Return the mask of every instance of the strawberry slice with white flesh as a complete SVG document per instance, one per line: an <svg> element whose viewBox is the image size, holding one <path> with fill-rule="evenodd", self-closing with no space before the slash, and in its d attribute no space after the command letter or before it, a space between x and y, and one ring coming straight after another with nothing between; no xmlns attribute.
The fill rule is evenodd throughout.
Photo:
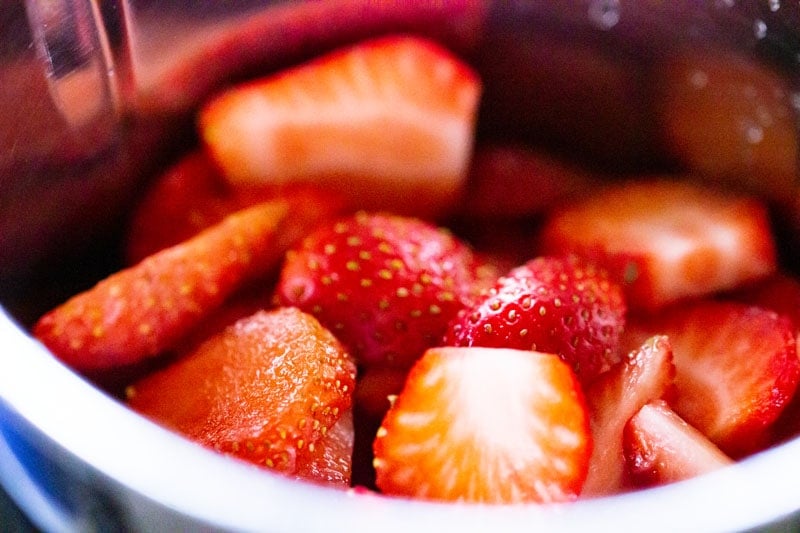
<svg viewBox="0 0 800 533"><path fill-rule="evenodd" d="M593 497L618 493L627 488L626 469L623 448L623 432L628 420L648 402L667 396L671 393L675 373L672 350L669 339L664 336L655 336L646 340L639 349L631 351L625 358L599 377L588 389L586 395L590 411L594 446L587 479L581 497Z"/></svg>
<svg viewBox="0 0 800 533"><path fill-rule="evenodd" d="M430 348L412 368L405 386L386 415L374 441L376 484L383 493L431 500L500 503L572 501L576 499L585 478L591 446L588 418L581 388L571 368L556 355L522 350L468 347Z"/></svg>
<svg viewBox="0 0 800 533"><path fill-rule="evenodd" d="M713 471L733 463L732 459L725 454L699 431L687 423L662 400L656 400L643 406L629 421L624 430L623 443L629 477L637 487L650 487L684 480Z"/></svg>
<svg viewBox="0 0 800 533"><path fill-rule="evenodd" d="M771 427L794 395L800 379L800 361L797 356L795 329L789 319L770 310L733 301L700 300L645 319L647 329L668 335L673 345L676 370L676 395L670 406L684 419L699 430L731 457L736 458L758 451L769 445Z"/></svg>
<svg viewBox="0 0 800 533"><path fill-rule="evenodd" d="M653 310L679 300L735 288L746 282L767 277L777 271L777 256L766 206L754 197L727 194L689 181L659 178L619 183L557 208L548 218L541 234L542 252L552 254L574 253L585 256L607 269L614 279L622 284L630 308Z"/></svg>
<svg viewBox="0 0 800 533"><path fill-rule="evenodd" d="M232 88L211 100L200 112L199 129L210 152L230 182L256 184L310 183L349 194L357 208L388 209L401 214L438 215L443 208L451 207L468 173L481 83L475 72L453 54L432 41L410 36L389 36L367 41L329 54L277 74Z"/></svg>

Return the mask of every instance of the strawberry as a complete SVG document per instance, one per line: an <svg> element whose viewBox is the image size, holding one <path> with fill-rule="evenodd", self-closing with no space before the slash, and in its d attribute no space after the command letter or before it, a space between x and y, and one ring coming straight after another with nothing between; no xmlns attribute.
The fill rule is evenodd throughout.
<svg viewBox="0 0 800 533"><path fill-rule="evenodd" d="M576 499L585 478L591 446L588 418L580 386L572 370L555 355L509 349L440 347L429 349L414 366L402 391L384 419L374 440L376 485L383 493L435 500L498 503L536 502L562 502Z"/></svg>
<svg viewBox="0 0 800 533"><path fill-rule="evenodd" d="M401 391L407 376L407 370L392 368L373 367L367 368L360 374L355 393L354 401L359 412L376 421L380 421L388 410L394 397Z"/></svg>
<svg viewBox="0 0 800 533"><path fill-rule="evenodd" d="M619 340L625 321L625 304L620 288L608 280L605 272L575 257L538 257L512 270L504 276L472 306L464 308L448 327L444 341L446 345L498 347L537 351L557 354L570 364L583 383L588 383L618 359Z"/></svg>
<svg viewBox="0 0 800 533"><path fill-rule="evenodd" d="M732 298L745 303L772 310L787 317L792 323L796 331L800 331L800 281L796 277L785 272L779 272L774 275L744 287L740 287L731 294Z"/></svg>
<svg viewBox="0 0 800 533"><path fill-rule="evenodd" d="M743 187L776 201L785 202L795 191L798 172L798 146L796 130L796 112L793 105L793 91L791 85L765 63L755 62L741 56L705 50L701 52L674 56L654 70L658 122L662 130L662 140L669 152L685 168L695 173L699 178L730 186Z"/></svg>
<svg viewBox="0 0 800 533"><path fill-rule="evenodd" d="M326 485L343 488L349 488L352 480L352 473L355 432L352 410L346 410L326 433L320 437L318 441L310 445L306 453L298 454L295 473L296 478Z"/></svg>
<svg viewBox="0 0 800 533"><path fill-rule="evenodd" d="M437 215L452 204L466 177L471 150L480 83L475 73L449 52L430 41L415 37L392 36L366 41L272 76L237 86L211 100L200 112L199 129L210 153L232 183L262 184L291 183L312 183L334 191L345 191L358 207L369 209L391 208L395 213Z"/></svg>
<svg viewBox="0 0 800 533"><path fill-rule="evenodd" d="M575 253L591 258L609 270L611 277L623 284L629 308L653 310L680 299L699 296L733 288L743 283L768 276L776 271L776 252L766 208L759 200L745 196L733 196L686 181L655 179L619 183L581 199L566 204L549 215L541 234L542 250L546 253Z"/></svg>
<svg viewBox="0 0 800 533"><path fill-rule="evenodd" d="M771 311L741 303L726 301L701 300L696 302L675 307L658 315L642 319L646 325L638 327L667 334L673 345L676 370L676 395L670 406L685 420L704 434L724 452L735 458L760 450L769 444L771 427L795 393L800 377L800 361L797 356L795 329L788 319Z"/></svg>
<svg viewBox="0 0 800 533"><path fill-rule="evenodd" d="M595 443L582 496L593 497L617 493L626 488L625 467L623 452L623 433L626 423L642 406L651 401L671 395L675 372L672 349L669 339L663 336L655 336L646 340L639 348L632 351L588 388L586 394L591 419L591 427Z"/></svg>
<svg viewBox="0 0 800 533"><path fill-rule="evenodd" d="M131 215L125 242L125 255L128 264L135 264L157 251L179 243L215 224L236 211L266 201L280 199L296 204L299 212L308 212L321 219L336 214L347 206L337 194L319 191L309 187L279 187L230 185L219 173L205 153L197 151L185 156L169 168L151 184Z"/></svg>
<svg viewBox="0 0 800 533"><path fill-rule="evenodd" d="M240 320L162 370L144 378L129 388L127 402L132 409L204 446L291 476L305 471L314 477L320 472L323 482L338 479L337 470L343 477L347 470L325 465L341 454L342 448L350 438L346 419L330 441L323 440L351 408L355 377L355 364L334 336L309 315L291 307L268 311L261 311Z"/></svg>
<svg viewBox="0 0 800 533"><path fill-rule="evenodd" d="M435 226L417 219L381 214L360 213L344 218L313 233L287 255L276 290L276 299L279 304L296 306L313 314L345 343L357 359L366 366L390 366L396 368L408 368L427 348L440 342L449 321L472 297L480 278L480 266L468 246Z"/></svg>
<svg viewBox="0 0 800 533"><path fill-rule="evenodd" d="M544 153L521 145L507 144L489 144L476 147L460 212L475 217L517 217L540 213L556 202L562 201L570 195L598 186L598 179L588 171Z"/></svg>
<svg viewBox="0 0 800 533"><path fill-rule="evenodd" d="M158 252L137 264L113 274L42 316L33 327L33 334L64 362L79 371L101 370L137 363L171 348L243 284L267 273L278 266L286 248L293 244L312 222L305 213L296 213L285 201L274 201L255 206L229 216L219 223L185 242Z"/></svg>
<svg viewBox="0 0 800 533"><path fill-rule="evenodd" d="M688 479L733 464L732 459L726 455L700 432L688 424L673 411L664 400L655 400L644 405L626 424L623 437L623 445L629 477L636 486L643 487L656 486Z"/></svg>

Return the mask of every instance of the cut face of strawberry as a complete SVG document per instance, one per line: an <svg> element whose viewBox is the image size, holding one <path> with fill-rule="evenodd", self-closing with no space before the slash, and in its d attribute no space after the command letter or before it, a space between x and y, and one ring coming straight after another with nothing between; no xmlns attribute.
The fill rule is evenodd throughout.
<svg viewBox="0 0 800 533"><path fill-rule="evenodd" d="M359 208L392 210L399 213L436 215L451 205L466 177L471 150L480 84L475 72L438 45L420 38L395 36L367 41L265 79L234 88L212 100L200 113L200 132L211 154L231 183L313 183L334 191L345 191Z"/></svg>
<svg viewBox="0 0 800 533"><path fill-rule="evenodd" d="M292 244L303 230L302 217L294 218L287 202L277 201L258 205L234 214L189 240L151 256L136 265L115 273L41 317L32 332L60 359L77 370L98 370L133 364L171 348L244 283L264 274L277 267L286 248Z"/></svg>
<svg viewBox="0 0 800 533"><path fill-rule="evenodd" d="M448 233L418 219L362 212L319 229L307 237L299 247L287 254L276 292L279 304L296 306L313 314L345 343L360 362L368 366L388 366L407 369L429 347L440 343L448 323L458 310L471 301L480 279L480 266L467 246Z"/></svg>
<svg viewBox="0 0 800 533"><path fill-rule="evenodd" d="M307 474L322 482L341 482L349 470L340 464L344 450L351 441L352 434L346 420L327 441L339 420L351 409L355 377L354 363L338 341L312 317L296 309L286 308L268 312L262 311L240 320L164 369L137 382L128 390L128 403L134 410L171 429L207 447L292 476Z"/></svg>
<svg viewBox="0 0 800 533"><path fill-rule="evenodd" d="M620 281L626 293L629 308L653 310L680 299L708 294L736 287L743 283L768 276L776 271L776 253L766 207L754 198L727 195L686 181L653 179L616 184L557 209L549 216L541 235L542 248L545 253L574 253L588 257L608 269L613 279Z"/></svg>
<svg viewBox="0 0 800 533"><path fill-rule="evenodd" d="M445 337L445 344L453 346L479 346L524 349L557 354L570 364L583 383L588 383L618 360L619 339L625 323L625 304L620 287L608 280L606 272L571 255L565 258L555 257L540 257L512 270L504 276L472 306L463 309L451 323Z"/></svg>
<svg viewBox="0 0 800 533"><path fill-rule="evenodd" d="M632 482L639 487L650 487L685 480L717 469L732 464L733 460L726 455L700 432L688 424L675 413L664 400L655 400L644 405L629 421L624 430L623 446L629 475Z"/></svg>
<svg viewBox="0 0 800 533"><path fill-rule="evenodd" d="M555 355L509 349L444 347L430 349L413 367L403 390L385 417L374 442L376 483L383 493L435 500L497 503L570 501L576 498L584 481L591 444L587 415L580 386L570 368Z"/></svg>
<svg viewBox="0 0 800 533"><path fill-rule="evenodd" d="M591 417L591 425L594 443L587 479L582 494L585 498L617 493L627 488L626 469L623 451L623 431L630 418L646 403L669 395L675 374L672 349L669 339L663 336L655 336L645 341L638 349L631 351L625 359L619 362L588 388L586 395Z"/></svg>
<svg viewBox="0 0 800 533"><path fill-rule="evenodd" d="M760 450L768 444L770 428L794 394L800 378L800 361L797 356L795 330L788 319L771 311L739 303L704 300L678 307L648 320L648 329L668 335L673 345L676 370L676 397L670 404L681 417L704 434L727 454L735 458Z"/></svg>

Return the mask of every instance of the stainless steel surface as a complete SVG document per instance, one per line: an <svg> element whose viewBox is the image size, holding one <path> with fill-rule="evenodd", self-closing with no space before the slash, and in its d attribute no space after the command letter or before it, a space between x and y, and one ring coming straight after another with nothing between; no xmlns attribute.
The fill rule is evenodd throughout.
<svg viewBox="0 0 800 533"><path fill-rule="evenodd" d="M115 238L124 224L124 213L150 175L176 151L192 141L192 112L202 99L227 83L278 69L342 44L385 32L414 32L438 39L473 63L485 79L485 98L480 117L480 135L531 139L558 147L567 139L607 168L643 169L659 158L643 88L634 74L623 83L598 85L607 92L578 90L611 64L618 71L635 73L643 64L674 49L728 48L777 66L793 85L800 70L800 7L797 3L723 0L677 2L649 0L383 2L365 0L318 2L131 0L32 0L0 3L0 302L12 315L0 312L0 482L39 526L49 530L114 529L237 529L267 531L330 530L511 530L584 531L601 528L628 531L720 531L795 524L800 502L795 489L800 473L800 442L793 442L703 479L676 486L565 507L488 509L383 500L288 482L204 451L144 421L61 366L23 331L44 304L60 297L59 288L80 286L87 277L115 265ZM605 129L575 133L559 107L563 95L593 96L581 103L581 121L602 123ZM555 114L537 112L535 103L542 90Z"/></svg>

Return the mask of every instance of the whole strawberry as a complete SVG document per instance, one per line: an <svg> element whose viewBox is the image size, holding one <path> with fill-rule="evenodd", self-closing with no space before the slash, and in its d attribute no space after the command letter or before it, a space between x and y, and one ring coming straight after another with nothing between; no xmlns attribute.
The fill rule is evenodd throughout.
<svg viewBox="0 0 800 533"><path fill-rule="evenodd" d="M445 345L496 347L531 350L556 354L570 364L583 383L588 383L618 359L619 340L625 321L626 307L620 287L608 280L605 272L573 256L565 257L539 257L513 269L499 280L477 303L459 312L446 332Z"/></svg>
<svg viewBox="0 0 800 533"><path fill-rule="evenodd" d="M470 248L447 232L419 219L391 215L360 212L308 235L299 248L287 254L276 291L276 300L280 305L295 306L314 315L343 341L362 364L369 366L409 367L428 347L440 344L448 324L460 309L472 302L481 278L481 269Z"/></svg>

